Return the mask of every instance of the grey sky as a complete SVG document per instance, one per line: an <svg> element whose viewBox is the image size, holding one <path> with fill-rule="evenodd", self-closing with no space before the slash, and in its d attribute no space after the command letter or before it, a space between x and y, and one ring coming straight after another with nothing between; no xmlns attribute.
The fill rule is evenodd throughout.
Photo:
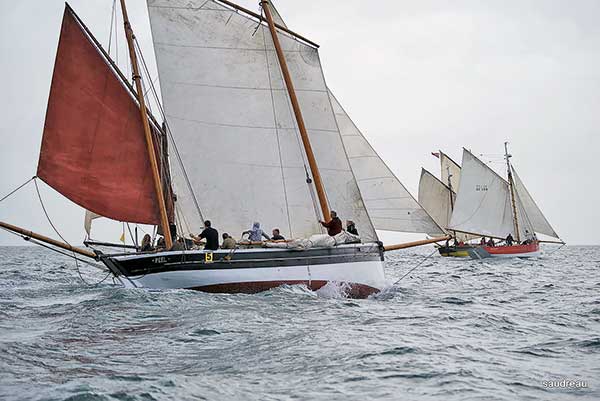
<svg viewBox="0 0 600 401"><path fill-rule="evenodd" d="M599 1L418 1L302 1L280 0L275 4L290 28L321 44L320 54L328 84L345 109L404 184L415 195L421 166L439 175L438 162L429 153L440 148L459 162L463 145L486 160L498 160L505 140L510 141L514 164L527 187L558 233L570 244L600 244L597 228L600 224L596 152L600 144L600 24L596 23L600 10ZM2 133L0 195L6 193L35 174L44 116L63 9L63 1L0 0L0 58ZM0 219L45 233L51 233L32 186L14 198L0 204ZM83 239L83 210L42 185L42 192L50 214L70 242ZM70 4L102 43L107 46L112 0L74 0ZM145 0L127 0L132 24L154 72L154 60ZM100 235L115 241L121 232L112 225L99 223ZM119 63L125 70L125 49L121 25L118 29ZM1 232L0 244L22 244L21 240ZM243 0L238 3L257 11L256 1ZM383 241L401 240L405 236L383 235ZM491 166L503 173L501 162Z"/></svg>

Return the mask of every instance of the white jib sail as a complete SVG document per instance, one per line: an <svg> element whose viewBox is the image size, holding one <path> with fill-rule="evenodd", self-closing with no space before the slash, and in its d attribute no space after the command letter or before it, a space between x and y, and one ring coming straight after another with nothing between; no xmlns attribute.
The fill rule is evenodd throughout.
<svg viewBox="0 0 600 401"><path fill-rule="evenodd" d="M444 152L439 151L440 164L441 170L441 180L446 186L450 182L452 190L456 193L458 190L460 182L461 168L458 164L453 161L450 157L443 153Z"/></svg>
<svg viewBox="0 0 600 401"><path fill-rule="evenodd" d="M366 139L358 129L331 92L329 92L333 106L336 118L345 148L369 214L376 229L403 232L426 233L433 235L443 235L443 231L419 204L402 184L370 145Z"/></svg>
<svg viewBox="0 0 600 401"><path fill-rule="evenodd" d="M515 192L516 192L528 219L534 232L544 234L558 239L559 237L533 199L526 188L513 167L512 170Z"/></svg>
<svg viewBox="0 0 600 401"><path fill-rule="evenodd" d="M463 232L505 238L510 232L516 239L509 186L507 182L490 168L465 149L463 155L460 183L452 216L450 222L449 229ZM520 201L517 199L519 230L524 239L525 230L532 231Z"/></svg>
<svg viewBox="0 0 600 401"><path fill-rule="evenodd" d="M315 205L306 177L307 162L268 27L215 1L197 0L148 0L148 6L165 112L184 166L204 217L213 221L214 226L235 236L252 226L253 221L259 221L265 230L278 226L285 237L306 237L322 231L317 221L321 212ZM283 33L278 33L281 42L331 208L337 211L340 218L354 220L363 240L373 240L377 238L362 201L360 193L345 153L327 91L317 50ZM181 172L174 166L173 179L180 207L190 227L201 230L201 222Z"/></svg>

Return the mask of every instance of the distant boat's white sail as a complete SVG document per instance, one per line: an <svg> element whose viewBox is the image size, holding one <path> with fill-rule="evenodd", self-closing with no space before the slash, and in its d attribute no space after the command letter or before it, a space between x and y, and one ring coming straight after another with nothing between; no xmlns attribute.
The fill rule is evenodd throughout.
<svg viewBox="0 0 600 401"><path fill-rule="evenodd" d="M165 111L190 182L205 219L211 219L216 227L235 236L252 225L252 221L259 221L266 230L277 226L286 237L304 237L322 231L317 221L321 213L311 194L311 184L306 184L305 155L268 28L242 14L211 0L149 0L148 5ZM342 143L322 72L317 49L303 43L285 33L278 33L289 68L330 205L342 219L354 219L363 240L373 240L377 238L366 211ZM178 197L178 203L189 226L201 230L202 223L182 174L174 165L173 178Z"/></svg>
<svg viewBox="0 0 600 401"><path fill-rule="evenodd" d="M512 171L515 190L521 203L527 218L534 232L544 234L556 238L560 238L549 223L529 193L513 167Z"/></svg>
<svg viewBox="0 0 600 401"><path fill-rule="evenodd" d="M355 125L334 96L329 92L344 145L370 217L376 229L405 232L426 233L433 235L443 235L443 231L412 196L378 155Z"/></svg>
<svg viewBox="0 0 600 401"><path fill-rule="evenodd" d="M441 181L445 184L443 185L448 185L449 179L450 176L450 182L452 189L454 192L458 191L459 185L460 183L461 167L445 154L439 150L440 165L441 169Z"/></svg>
<svg viewBox="0 0 600 401"><path fill-rule="evenodd" d="M510 232L516 239L509 186L505 180L468 151L464 150L459 188L453 213L450 222L449 229L463 232L505 238ZM518 218L521 237L525 238L525 230L532 231L521 202L517 199Z"/></svg>
<svg viewBox="0 0 600 401"><path fill-rule="evenodd" d="M422 169L419 183L418 200L419 204L423 207L439 226L443 228L448 227L450 220L452 207L450 195L455 199L455 194L451 192L449 188L432 174L426 170Z"/></svg>

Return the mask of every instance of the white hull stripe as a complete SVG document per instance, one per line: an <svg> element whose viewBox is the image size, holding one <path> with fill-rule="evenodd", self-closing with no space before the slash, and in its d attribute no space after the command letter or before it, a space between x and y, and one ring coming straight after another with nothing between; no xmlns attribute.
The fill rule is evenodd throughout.
<svg viewBox="0 0 600 401"><path fill-rule="evenodd" d="M204 269L192 270L170 271L147 274L139 277L119 277L124 284L129 287L137 287L157 289L173 289L200 288L208 286L216 286L230 284L267 282L288 283L294 284L300 282L332 282L353 284L371 287L378 290L385 288L386 284L383 268L383 261L364 261L363 262L341 263L329 264L264 268L224 269L220 270L214 269L208 270Z"/></svg>

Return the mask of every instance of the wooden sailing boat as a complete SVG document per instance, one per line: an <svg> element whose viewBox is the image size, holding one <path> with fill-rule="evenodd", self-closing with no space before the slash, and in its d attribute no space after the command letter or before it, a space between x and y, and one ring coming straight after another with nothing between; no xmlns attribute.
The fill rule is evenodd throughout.
<svg viewBox="0 0 600 401"><path fill-rule="evenodd" d="M458 164L442 151L431 154L438 158L440 162L440 180L426 169L422 168L419 184L418 201L440 227L448 227L453 210L456 198L456 189L459 187L461 168ZM462 257L467 257L472 246L466 243L474 237L472 235L451 231L444 229L445 233L451 236L454 241L452 244L448 241L446 245L438 246L439 253L443 256ZM440 236L438 234L434 234L430 233L430 235Z"/></svg>
<svg viewBox="0 0 600 401"><path fill-rule="evenodd" d="M514 239L513 246L503 245L501 241L499 246L482 246L469 253L474 257L530 257L540 255L540 245L536 233L559 239L558 235L548 222L520 179L510 161L511 156L505 142L505 158L507 166L507 179L503 178L470 152L464 148L460 183L455 204L448 230L503 240L510 234Z"/></svg>
<svg viewBox="0 0 600 401"><path fill-rule="evenodd" d="M117 67L68 5L64 13L38 167L38 177L92 214L120 221L158 225L170 250L173 236L185 237L199 230L204 220L209 218L222 232L239 233L255 221L280 229L288 238L307 238L322 233L319 219L328 219L331 204L342 217L354 220L361 235L361 243L345 244L336 237L335 246L310 246L303 249L260 248L212 250L173 250L149 253L111 254L77 248L3 222L0 227L102 261L125 287L194 289L213 292L257 292L285 284L304 284L315 291L330 282L342 284L350 296L365 296L382 289L386 284L383 270L383 251L441 241L444 237L384 247L378 239L376 229L427 233L442 232L369 145L326 86L316 44L288 29L280 19L275 23L270 3L260 2L264 17L224 0L194 0L180 4L165 0L148 0L148 6L164 106L164 128L146 109L133 32L128 19L124 0L120 0L136 88L130 86ZM167 135L171 134L174 142L167 148Z"/></svg>

